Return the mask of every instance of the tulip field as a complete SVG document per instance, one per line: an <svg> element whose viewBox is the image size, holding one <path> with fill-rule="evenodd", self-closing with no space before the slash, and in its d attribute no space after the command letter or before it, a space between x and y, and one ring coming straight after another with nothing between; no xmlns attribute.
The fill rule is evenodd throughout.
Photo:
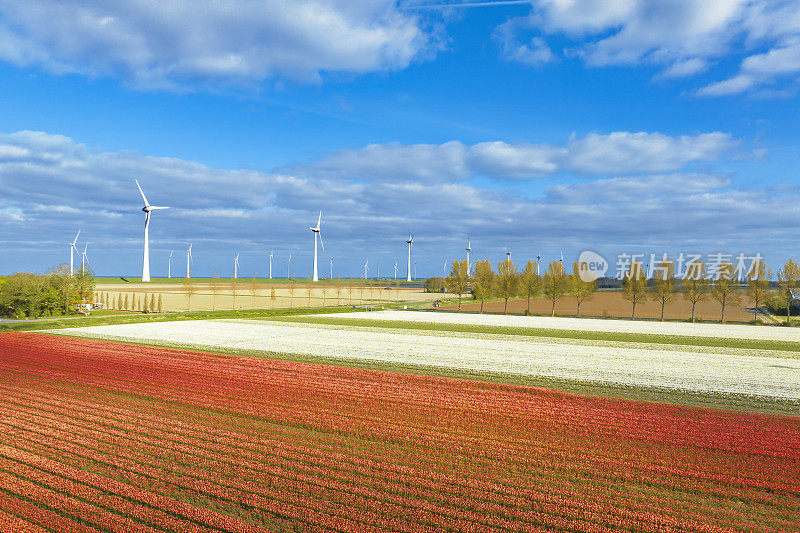
<svg viewBox="0 0 800 533"><path fill-rule="evenodd" d="M579 396L530 387L137 345L35 333L0 334L0 531L44 532L210 532L311 531L345 532L624 531L665 532L800 531L800 419Z"/></svg>

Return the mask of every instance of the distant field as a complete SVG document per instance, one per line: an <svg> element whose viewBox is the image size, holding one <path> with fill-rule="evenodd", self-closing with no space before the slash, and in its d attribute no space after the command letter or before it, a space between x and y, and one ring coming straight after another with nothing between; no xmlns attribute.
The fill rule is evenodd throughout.
<svg viewBox="0 0 800 533"><path fill-rule="evenodd" d="M163 283L159 281L148 283L104 283L96 286L95 297L104 300L106 293L110 300L116 303L119 295L144 299L144 295L161 295L164 311L209 310L236 309L260 309L310 307L322 307L334 305L370 305L392 303L428 301L440 299L441 295L427 293L422 289L407 286L388 284L324 283L293 282L289 284L283 282L272 284L259 280L255 285L246 279L239 279L234 287L230 280L220 280L215 291L209 280L193 280L192 285L194 291L190 301L182 283ZM275 299L271 299L274 291Z"/></svg>
<svg viewBox="0 0 800 533"><path fill-rule="evenodd" d="M270 531L407 532L464 531L487 532L602 531L703 532L800 530L800 419L738 413L578 396L529 387L355 369L261 358L191 352L35 334L0 334L0 530L18 532L172 531L257 533Z"/></svg>
<svg viewBox="0 0 800 533"><path fill-rule="evenodd" d="M593 295L592 299L584 302L581 307L582 316L631 318L631 303L623 299L620 292L610 291L599 291ZM726 306L725 316L727 321L752 322L753 318L752 308L742 294L740 303ZM691 306L679 294L674 301L665 306L664 318L668 320L688 320L691 315ZM720 305L709 296L696 305L695 317L707 321L718 321L720 317ZM636 305L636 317L642 318L659 319L661 310L660 304L649 299ZM574 316L576 312L575 298L566 295L556 304L556 314L566 316ZM531 299L531 312L535 314L550 315L553 303L544 297ZM508 313L522 314L528 307L528 301L520 298L508 301ZM504 309L504 301L493 301L484 303L484 312L502 313ZM480 311L480 302L473 301L471 297L462 301L462 311ZM456 310L458 305L442 307L447 310Z"/></svg>

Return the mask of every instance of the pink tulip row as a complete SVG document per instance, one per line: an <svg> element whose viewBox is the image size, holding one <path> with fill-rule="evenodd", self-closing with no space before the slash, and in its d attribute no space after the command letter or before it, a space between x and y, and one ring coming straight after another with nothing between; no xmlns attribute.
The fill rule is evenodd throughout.
<svg viewBox="0 0 800 533"><path fill-rule="evenodd" d="M793 528L791 509L800 500L797 438L800 427L794 420L577 397L536 389L239 357L230 357L63 338L23 335L0 335L0 395L10 401L0 406L1 443L7 440L28 455L2 459L32 465L53 476L36 479L60 494L75 491L110 512L135 520L148 504L167 513L153 519L189 520L174 517L175 488L244 513L249 510L274 517L292 517L309 525L343 531L461 531L565 529L592 531L625 528L639 531L728 530L726 524L755 531ZM113 471L114 477L84 477L99 464ZM748 501L745 513L724 501ZM619 487L643 487L628 495ZM146 522L162 529L166 523Z"/></svg>
<svg viewBox="0 0 800 533"><path fill-rule="evenodd" d="M577 501L572 504L567 500L562 497L559 503L559 509L566 510L573 506L578 509L585 507L584 503ZM320 476L320 479L325 479L326 477L330 477L331 472L337 470L337 465L335 462L331 461L329 465L325 465L330 468L326 470L319 468L317 470ZM249 466L243 463L244 466L248 466L248 468L242 469L234 474L238 477L241 476L247 476L248 473L252 471L259 475L258 463L254 463L255 467L251 469ZM306 470L313 471L314 469L295 461L293 461L290 467L291 471L296 470L299 464L299 468L306 468ZM344 465L346 468L340 468L338 478L346 477L347 471L346 467L353 465ZM529 486L525 493L524 492L518 496L530 498L533 496ZM452 504L464 506L469 501L465 501L462 495L460 501L449 502ZM96 439L103 436L102 429L100 429L97 434L90 436L94 442L98 442ZM156 441L161 446L164 442L163 435L158 435ZM658 510L659 501L655 501L651 507L651 511ZM511 497L508 493L503 496L504 503L507 503ZM364 483L363 478L351 480L355 483ZM186 456L181 455L182 463L191 459ZM205 461L200 461L200 466L206 467L208 465ZM219 453L223 453L223 451L218 449L213 452L215 456ZM445 492L452 487L443 487L441 492ZM316 462L321 462L325 461L325 458L318 458ZM483 511L485 512L490 510L484 504ZM641 500L638 504L639 509L643 508ZM595 472L594 475L602 475L603 471L599 472ZM74 426L75 422L70 420L69 425ZM521 502L526 501L517 496L518 501ZM297 450L291 450L292 455L296 454ZM497 514L501 514L495 508L494 513ZM540 501L541 496L536 498L536 502ZM275 472L270 472L269 475L275 475ZM227 450L225 453L231 453L231 450ZM147 461L146 456L142 460ZM386 490L386 487L382 487L383 490ZM345 472L344 476L340 475ZM236 453L234 449L232 453ZM226 472L230 474L233 472Z"/></svg>

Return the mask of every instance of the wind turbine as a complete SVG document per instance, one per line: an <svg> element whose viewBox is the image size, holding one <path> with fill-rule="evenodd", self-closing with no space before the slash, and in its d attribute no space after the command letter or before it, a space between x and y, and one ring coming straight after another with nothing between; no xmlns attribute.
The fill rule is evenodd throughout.
<svg viewBox="0 0 800 533"><path fill-rule="evenodd" d="M331 257L330 260L330 279L333 279L333 263L334 257Z"/></svg>
<svg viewBox="0 0 800 533"><path fill-rule="evenodd" d="M74 276L74 265L73 252L77 252L76 244L81 231L81 229L79 229L74 240L71 242L66 243L70 248L70 276Z"/></svg>
<svg viewBox="0 0 800 533"><path fill-rule="evenodd" d="M508 247L506 250L507 261L511 261L511 256L512 256L510 247L509 249Z"/></svg>
<svg viewBox="0 0 800 533"><path fill-rule="evenodd" d="M407 281L412 281L411 274L411 254L413 242L414 239L413 234L410 234L409 239L405 240L408 245L408 254L407 277Z"/></svg>
<svg viewBox="0 0 800 533"><path fill-rule="evenodd" d="M540 273L540 266L541 256L540 251L539 254L537 256L537 275L541 274Z"/></svg>
<svg viewBox="0 0 800 533"><path fill-rule="evenodd" d="M309 228L314 235L314 252L313 273L312 282L319 282L318 276L317 259L318 259L317 248L317 239L319 236L320 243L324 252L324 243L321 236L320 228L322 211L320 209L317 225Z"/></svg>
<svg viewBox="0 0 800 533"><path fill-rule="evenodd" d="M239 255L238 251L234 258L234 279L238 279L239 256Z"/></svg>
<svg viewBox="0 0 800 533"><path fill-rule="evenodd" d="M190 242L187 249L186 271L186 278L190 280L191 276L190 263L192 259L192 245Z"/></svg>
<svg viewBox="0 0 800 533"><path fill-rule="evenodd" d="M376 275L376 279L379 280L380 278L380 259L377 259Z"/></svg>
<svg viewBox="0 0 800 533"><path fill-rule="evenodd" d="M290 268L292 256L290 253L287 264L287 279L290 279Z"/></svg>
<svg viewBox="0 0 800 533"><path fill-rule="evenodd" d="M468 237L468 243L466 248L467 268L467 276L471 275L470 274L471 265L470 260L471 244L469 236Z"/></svg>
<svg viewBox="0 0 800 533"><path fill-rule="evenodd" d="M447 277L446 274L447 262L446 258L443 263L443 277Z"/></svg>
<svg viewBox="0 0 800 533"><path fill-rule="evenodd" d="M368 266L368 260L366 260L364 266L364 280L368 279L367 278Z"/></svg>
<svg viewBox="0 0 800 533"><path fill-rule="evenodd" d="M562 268L563 266L563 250L561 250L560 257L560 261Z"/></svg>
<svg viewBox="0 0 800 533"><path fill-rule="evenodd" d="M397 276L398 264L396 260L394 267L394 279L396 282L397 278Z"/></svg>
<svg viewBox="0 0 800 533"><path fill-rule="evenodd" d="M150 282L149 254L149 228L151 212L155 210L159 210L168 209L168 207L151 206L148 201L142 190L138 180L135 179L135 181L145 204L142 210L145 214L144 245L142 280L144 282Z"/></svg>
<svg viewBox="0 0 800 533"><path fill-rule="evenodd" d="M269 255L269 279L272 279L272 268L273 252L274 251L270 250Z"/></svg>
<svg viewBox="0 0 800 533"><path fill-rule="evenodd" d="M168 268L168 279L172 278L171 277L171 262L174 252L174 250L171 250L169 255Z"/></svg>
<svg viewBox="0 0 800 533"><path fill-rule="evenodd" d="M88 264L88 258L87 253L88 243L85 243L84 251L82 252L81 267L81 274L85 273L85 265Z"/></svg>

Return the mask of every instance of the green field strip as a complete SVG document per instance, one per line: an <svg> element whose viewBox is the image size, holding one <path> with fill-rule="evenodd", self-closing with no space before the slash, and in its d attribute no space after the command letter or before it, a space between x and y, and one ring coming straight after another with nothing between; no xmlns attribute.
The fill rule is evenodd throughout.
<svg viewBox="0 0 800 533"><path fill-rule="evenodd" d="M359 312L359 309L336 307L302 308L263 310L241 310L201 311L158 313L132 313L119 315L92 317L65 317L6 323L0 323L0 332L23 331L34 332L79 327L124 324L216 319L235 318L265 318L277 316L310 315L324 313Z"/></svg>
<svg viewBox="0 0 800 533"><path fill-rule="evenodd" d="M426 322L363 319L339 317L289 316L285 317L266 317L262 319L283 322L294 322L340 326L355 326L359 327L463 333L506 335L511 336L536 337L645 344L673 345L779 351L790 352L800 352L800 342L744 339L730 339L715 337L705 337L615 332L603 332L537 328L438 323Z"/></svg>

